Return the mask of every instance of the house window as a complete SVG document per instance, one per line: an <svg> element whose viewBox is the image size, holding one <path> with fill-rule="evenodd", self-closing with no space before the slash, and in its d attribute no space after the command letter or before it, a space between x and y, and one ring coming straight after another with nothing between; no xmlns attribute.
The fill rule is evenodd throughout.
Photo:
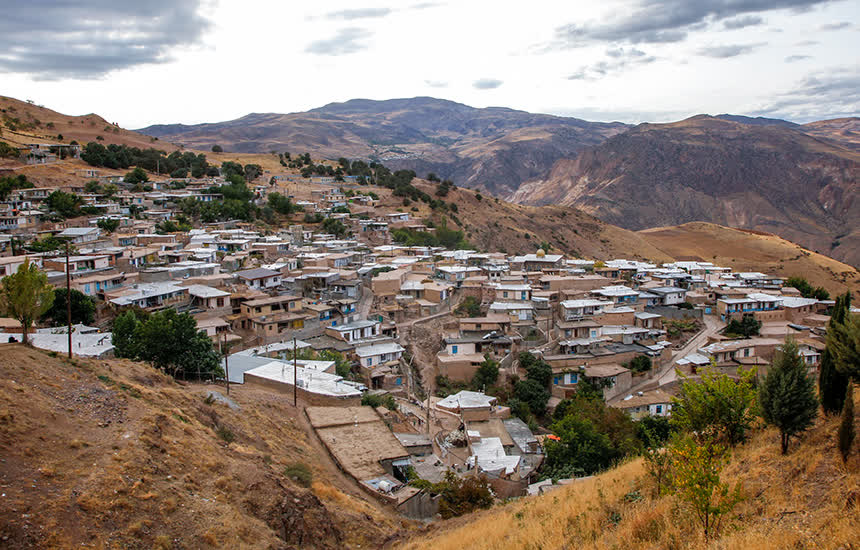
<svg viewBox="0 0 860 550"><path fill-rule="evenodd" d="M655 409L656 414L662 414L662 405L657 405L656 404Z"/></svg>
<svg viewBox="0 0 860 550"><path fill-rule="evenodd" d="M372 366L373 362L373 358L372 357L368 357L367 360L367 366Z"/></svg>
<svg viewBox="0 0 860 550"><path fill-rule="evenodd" d="M503 295L504 298L508 298L508 293L509 292L505 291L504 290Z"/></svg>
<svg viewBox="0 0 860 550"><path fill-rule="evenodd" d="M745 348L744 351L744 357L749 357L750 355L750 350L749 348Z"/></svg>
<svg viewBox="0 0 860 550"><path fill-rule="evenodd" d="M553 379L553 384L555 385L559 385L561 382L561 377L557 376L554 376Z"/></svg>
<svg viewBox="0 0 860 550"><path fill-rule="evenodd" d="M458 352L458 347L457 345L453 345L452 348L452 354L457 354Z"/></svg>
<svg viewBox="0 0 860 550"><path fill-rule="evenodd" d="M397 377L395 380L395 385L402 385L402 379L401 377Z"/></svg>

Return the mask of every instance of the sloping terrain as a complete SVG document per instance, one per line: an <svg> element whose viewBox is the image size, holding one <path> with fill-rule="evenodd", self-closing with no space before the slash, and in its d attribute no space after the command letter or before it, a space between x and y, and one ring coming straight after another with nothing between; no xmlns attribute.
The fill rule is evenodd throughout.
<svg viewBox="0 0 860 550"><path fill-rule="evenodd" d="M76 359L72 361L17 344L1 344L0 349L0 493L0 546L8 548L332 548L379 547L387 537L409 525L368 501L333 466L318 443L306 435L302 419L276 394L235 385L230 396L241 409L204 399L209 390L221 387L180 384L143 364L121 360L101 361ZM315 476L309 489L283 474L286 466L296 462L306 465Z"/></svg>
<svg viewBox="0 0 860 550"><path fill-rule="evenodd" d="M802 129L806 133L816 137L832 140L849 149L856 151L860 151L860 117L845 118L826 120L813 122L803 125Z"/></svg>
<svg viewBox="0 0 860 550"><path fill-rule="evenodd" d="M857 269L826 256L804 249L800 246L772 234L730 228L703 222L692 222L678 226L647 229L637 233L648 243L680 261L709 261L718 265L730 267L737 271L759 271L784 277L803 276L815 286L822 286L834 294L852 290L860 290L860 274Z"/></svg>
<svg viewBox="0 0 860 550"><path fill-rule="evenodd" d="M5 96L0 96L0 140L13 145L22 145L28 143L69 143L74 140L82 145L101 137L104 144L113 143L142 148L155 147L170 152L179 148L173 144L159 141L152 137L121 128L96 114L73 116L62 114L47 108ZM63 141L58 140L57 135L62 135Z"/></svg>
<svg viewBox="0 0 860 550"><path fill-rule="evenodd" d="M436 184L415 179L413 185L436 199L455 205L458 210L434 211L424 202L413 202L403 207L403 197L393 196L391 189L357 187L358 190L371 189L381 197L380 206L392 211L398 210L407 212L418 221L430 219L439 224L444 216L450 228L463 230L466 241L483 251L513 254L534 253L543 241L549 243L553 249L578 257L608 259L620 257L656 261L669 261L673 258L656 248L635 232L613 226L575 209L550 206L539 207L525 206L482 195L475 190L461 188L451 189L445 197L435 196Z"/></svg>
<svg viewBox="0 0 860 550"><path fill-rule="evenodd" d="M618 123L597 123L571 118L537 114L497 107L478 109L454 102L424 97L378 101L358 99L328 105L302 113L280 114L253 114L231 121L194 125L157 125L144 128L141 132L197 149L208 150L216 143L232 152L259 153L273 151L297 153L309 152L316 157L335 159L339 157L378 159L392 168L410 168L422 175L432 171L444 178L453 178L456 184L484 189L494 194L505 195L513 192L522 181L544 175L556 160L574 155L586 146L599 143L608 137L624 130L628 126Z"/></svg>
<svg viewBox="0 0 860 550"><path fill-rule="evenodd" d="M699 221L770 232L853 265L860 265L860 233L860 185L860 154L845 148L835 142L817 138L789 126L744 124L701 115L673 124L643 124L581 153L577 158L558 161L548 177L522 185L511 200L531 204L559 204L577 207L609 223L634 230Z"/></svg>
<svg viewBox="0 0 860 550"><path fill-rule="evenodd" d="M778 433L772 429L757 431L749 442L736 448L722 477L732 486L740 482L744 499L726 519L718 537L705 541L695 516L674 496L654 497L654 484L648 478L641 458L629 462L596 477L562 487L545 495L530 497L480 513L432 525L400 547L408 549L463 550L518 548L557 550L573 548L594 549L643 548L701 549L708 548L729 550L807 548L847 549L856 546L860 511L860 455L857 442L848 464L843 464L834 441L839 418L819 419L814 428L793 443L788 455L780 456Z"/></svg>

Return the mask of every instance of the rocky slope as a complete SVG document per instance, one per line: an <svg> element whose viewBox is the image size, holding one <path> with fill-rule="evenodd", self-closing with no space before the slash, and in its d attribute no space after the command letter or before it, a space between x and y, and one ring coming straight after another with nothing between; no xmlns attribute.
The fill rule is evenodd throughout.
<svg viewBox="0 0 860 550"><path fill-rule="evenodd" d="M143 364L122 360L70 360L16 344L0 344L0 486L0 548L256 548L263 549L379 547L390 536L410 525L377 506L341 475L291 406L272 392L235 386L230 395L236 407L206 399L207 392L224 388L180 383ZM305 464L314 477L312 483L299 483L284 473L286 467L298 463Z"/></svg>
<svg viewBox="0 0 860 550"><path fill-rule="evenodd" d="M772 124L747 124L701 115L673 124L643 124L584 151L575 158L559 160L546 178L533 180L520 187L510 199L529 204L557 204L575 206L611 224L634 230L699 221L770 232L853 265L860 265L860 201L858 197L858 176L860 172L860 154L832 140L814 137L796 128Z"/></svg>
<svg viewBox="0 0 860 550"><path fill-rule="evenodd" d="M449 101L425 97L379 101L358 99L328 105L302 113L280 114L273 113L253 114L231 121L196 125L157 125L144 128L141 132L201 150L209 150L215 142L228 151L255 153L274 151L297 153L309 152L315 157L336 159L340 157L380 159L389 167L413 169L422 176L431 171L443 178L452 178L457 184L486 190L494 194L505 195L513 192L522 181L544 175L556 160L574 155L588 145L594 145L628 127L620 123L598 123L495 107L480 109Z"/></svg>

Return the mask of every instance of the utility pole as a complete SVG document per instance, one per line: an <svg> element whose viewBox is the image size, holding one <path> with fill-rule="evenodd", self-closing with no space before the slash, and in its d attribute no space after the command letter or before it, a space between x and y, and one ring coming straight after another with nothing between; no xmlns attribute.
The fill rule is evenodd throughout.
<svg viewBox="0 0 860 550"><path fill-rule="evenodd" d="M70 261L69 257L70 253L70 244L67 239L65 249L65 260L66 282L67 316L68 349L68 356L70 360L73 356L72 347L72 325L71 302L70 273Z"/></svg>
<svg viewBox="0 0 860 550"><path fill-rule="evenodd" d="M297 387L298 383L297 374L297 346L295 336L293 339L294 349L293 348L294 353L293 355L294 377L294 407L297 407Z"/></svg>
<svg viewBox="0 0 860 550"><path fill-rule="evenodd" d="M228 353L223 352L226 347L228 352L230 348L227 348L227 341L226 337L227 335L225 331L223 341L222 352L224 355L225 370L226 392L228 396L230 392L229 370L228 361Z"/></svg>

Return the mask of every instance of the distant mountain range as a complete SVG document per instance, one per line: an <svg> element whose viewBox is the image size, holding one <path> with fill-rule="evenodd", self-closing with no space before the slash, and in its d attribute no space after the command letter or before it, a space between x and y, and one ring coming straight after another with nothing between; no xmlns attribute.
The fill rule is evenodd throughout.
<svg viewBox="0 0 860 550"><path fill-rule="evenodd" d="M545 175L556 160L572 156L588 146L599 144L609 137L626 130L629 126L619 123L601 123L495 107L479 109L450 101L421 97L381 101L357 99L341 103L335 103L303 113L279 114L251 114L233 121L194 125L158 125L140 129L142 133L202 150L207 150L217 143L227 151L253 153L276 151L296 153L310 152L315 157L335 159L339 157L377 159L394 168L411 168L422 176L432 171L443 178L451 178L459 185L483 189L501 197L515 192L521 182Z"/></svg>
<svg viewBox="0 0 860 550"><path fill-rule="evenodd" d="M558 204L574 206L610 223L634 230L699 221L770 232L856 266L860 263L860 194L858 188L860 153L841 141L820 137L828 129L825 123L814 123L815 134L807 133L805 127L780 124L750 124L701 115L673 124L641 124L571 158L557 161L547 176L527 182L510 198L526 204Z"/></svg>
<svg viewBox="0 0 860 550"><path fill-rule="evenodd" d="M801 125L786 120L725 114L714 116L700 115L672 124L601 123L495 107L478 109L450 101L423 97L380 101L358 99L292 114L251 114L233 121L194 125L155 125L139 132L204 151L219 143L226 151L310 153L317 158L374 158L393 168L410 168L422 176L431 171L462 186L473 187L524 204L556 204L577 206L607 222L633 230L700 221L771 232L854 265L860 265L860 202L857 185L860 156L860 118L837 119Z"/></svg>

